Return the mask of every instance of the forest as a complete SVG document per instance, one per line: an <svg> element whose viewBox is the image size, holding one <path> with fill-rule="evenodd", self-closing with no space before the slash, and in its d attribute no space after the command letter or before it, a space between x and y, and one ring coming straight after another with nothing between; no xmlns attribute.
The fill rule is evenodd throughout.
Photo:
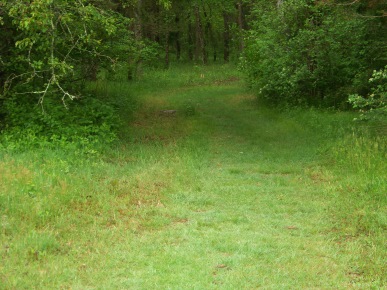
<svg viewBox="0 0 387 290"><path fill-rule="evenodd" d="M387 225L387 4L384 0L6 0L0 2L0 289L364 289L384 289L387 285L387 249L385 245Z"/></svg>

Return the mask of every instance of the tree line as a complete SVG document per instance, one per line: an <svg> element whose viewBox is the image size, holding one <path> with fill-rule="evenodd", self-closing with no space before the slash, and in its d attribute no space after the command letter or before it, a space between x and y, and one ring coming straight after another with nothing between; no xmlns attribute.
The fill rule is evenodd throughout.
<svg viewBox="0 0 387 290"><path fill-rule="evenodd" d="M272 104L287 103L295 105L309 105L340 108L344 109L348 107L348 95L355 93L366 95L379 85L385 85L386 79L380 78L377 83L368 82L374 71L384 71L387 63L387 43L386 39L387 31L387 2L378 0L332 1L279 0L270 4L263 2L255 4L252 11L252 18L251 27L246 34L246 47L244 68L249 76L251 84L257 88L257 94Z"/></svg>
<svg viewBox="0 0 387 290"><path fill-rule="evenodd" d="M5 124L12 125L16 116L27 113L33 104L47 104L60 101L66 107L70 101L85 97L84 81L95 81L102 69L113 73L116 67L125 67L128 81L138 78L143 68L150 65L168 69L171 62L189 62L204 65L212 63L235 62L246 75L250 86L254 89L259 97L274 105L282 104L323 106L341 108L348 108L348 95L353 105L366 109L377 109L385 115L386 92L387 36L387 4L382 0L191 0L12 0L0 0L0 119L4 128Z"/></svg>
<svg viewBox="0 0 387 290"><path fill-rule="evenodd" d="M170 61L190 61L202 64L222 59L228 62L238 46L241 54L243 39L242 31L246 26L246 18L247 5L244 1L196 0L165 1L149 0L124 1L120 0L95 1L41 0L31 1L13 0L9 1L4 0L0 1L0 34L2 38L0 49L1 56L0 81L3 88L2 97L12 88L17 91L27 79L28 86L43 85L43 89L29 88L29 91L37 93L41 97L52 88L69 98L76 97L65 89L66 82L73 83L79 79L95 80L100 69L113 67L118 63L126 63L128 67L128 79L135 77L137 66L146 61L156 59L168 67Z"/></svg>

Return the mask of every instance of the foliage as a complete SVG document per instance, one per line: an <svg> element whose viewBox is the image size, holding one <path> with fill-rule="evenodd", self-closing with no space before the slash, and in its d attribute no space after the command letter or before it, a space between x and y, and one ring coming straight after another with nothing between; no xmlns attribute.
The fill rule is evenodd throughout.
<svg viewBox="0 0 387 290"><path fill-rule="evenodd" d="M3 40L0 44L0 130L6 128L9 133L16 119L39 120L43 115L36 109L41 106L55 118L57 104L53 99L59 98L65 107L69 106L69 101L85 97L85 82L100 79L117 80L126 74L126 80L139 80L146 69L152 68L169 67L170 55L175 54L177 60L189 59L191 61L206 63L211 52L214 62L222 52L222 38L227 38L227 62L231 51L239 50L236 47L241 40L242 24L248 1L233 1L227 2L218 0L206 1L136 0L113 0L101 1L37 0L27 4L25 0L0 0L0 36ZM232 41L230 31L239 37ZM16 110L14 103L22 106L23 110ZM224 29L229 30L228 36L223 36ZM228 17L225 24L223 18L226 13ZM37 114L36 118L30 118L30 114ZM234 41L234 49L229 45ZM40 126L40 120L35 126ZM54 108L48 108L54 104Z"/></svg>
<svg viewBox="0 0 387 290"><path fill-rule="evenodd" d="M75 1L60 0L55 2L42 0L32 2L29 6L19 0L12 0L2 5L2 12L5 16L4 30L12 31L15 35L7 35L8 47L2 47L2 55L7 55L7 62L2 70L4 89L3 96L11 95L13 92L33 95L37 95L40 102L43 102L44 97L51 92L62 96L63 100L66 98L75 99L76 93L71 92L72 82L80 78L90 77L90 73L85 73L92 64L97 65L108 64L105 60L112 64L115 60L111 55L112 50L108 51L112 41L126 30L125 25L126 20L110 10L103 10L85 1Z"/></svg>
<svg viewBox="0 0 387 290"><path fill-rule="evenodd" d="M338 6L315 1L297 0L284 1L281 5L268 8L261 4L256 4L254 12L254 20L246 40L247 46L242 69L246 71L249 77L251 85L258 91L258 95L273 104L286 103L297 105L302 104L345 107L347 96L350 90L367 90L366 79L372 67L379 67L383 62L383 57L380 53L384 44L376 42L376 38L384 34L383 19L362 17L356 16L354 9L350 8L343 9Z"/></svg>
<svg viewBox="0 0 387 290"><path fill-rule="evenodd" d="M361 96L357 94L349 95L349 101L353 107L360 109L361 113L360 119L379 119L386 120L387 116L387 65L383 70L375 71L373 73L372 78L369 79L369 82L373 85L370 94L366 97Z"/></svg>
<svg viewBox="0 0 387 290"><path fill-rule="evenodd" d="M67 141L72 144L78 140L82 148L87 143L95 143L97 139L109 141L115 138L114 128L118 123L112 106L88 95L84 86L87 79L95 80L101 68L114 69L114 65L121 59L127 58L133 43L132 36L128 29L130 20L115 12L109 2L101 2L57 0L56 1L44 0L33 1L28 4L21 0L2 1L0 5L0 15L2 19L0 35L3 39L0 49L2 66L0 68L0 84L2 88L0 95L0 130L3 130L2 143L6 148L28 148L32 146L52 146L65 145Z"/></svg>
<svg viewBox="0 0 387 290"><path fill-rule="evenodd" d="M9 152L30 150L34 148L59 148L66 150L76 151L80 153L96 153L96 150L102 146L106 146L117 138L117 132L120 122L113 104L101 101L90 96L76 99L65 107L61 102L54 98L46 98L44 109L40 106L31 104L19 98L9 99L5 104L5 110L13 113L7 116L6 121L7 126L3 130L0 140L0 148Z"/></svg>

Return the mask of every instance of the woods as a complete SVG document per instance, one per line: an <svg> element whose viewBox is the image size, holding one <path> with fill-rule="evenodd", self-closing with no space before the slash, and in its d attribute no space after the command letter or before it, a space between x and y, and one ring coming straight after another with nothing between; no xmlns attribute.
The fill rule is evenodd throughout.
<svg viewBox="0 0 387 290"><path fill-rule="evenodd" d="M356 1L352 3L328 3L321 1L285 1L271 6L266 3L255 7L253 14L254 21L247 37L246 66L252 86L257 87L259 95L270 103L280 103L286 102L295 105L303 104L344 109L348 108L348 95L354 92L361 94L366 94L371 90L368 81L374 70L382 70L386 64L387 54L385 37L387 30L384 1Z"/></svg>
<svg viewBox="0 0 387 290"><path fill-rule="evenodd" d="M386 289L387 251L385 244L387 228L387 3L383 0L0 0L0 289L370 289Z"/></svg>
<svg viewBox="0 0 387 290"><path fill-rule="evenodd" d="M348 96L352 94L367 95L372 91L368 81L374 70L381 71L386 64L386 4L382 1L308 1L304 0L274 1L226 1L222 0L200 1L157 1L153 0L125 1L28 1L1 1L0 8L2 45L0 76L2 101L19 98L22 103L29 101L42 103L47 94L57 95L64 103L81 95L85 92L81 85L87 80L96 80L100 72L105 69L112 73L117 66L127 67L129 81L138 77L144 64L168 69L170 62L191 62L204 65L216 62L240 62L241 66L258 95L273 104L286 103L297 105L304 104L347 109L348 105ZM2 123L6 114L3 108ZM20 94L31 95L24 98Z"/></svg>

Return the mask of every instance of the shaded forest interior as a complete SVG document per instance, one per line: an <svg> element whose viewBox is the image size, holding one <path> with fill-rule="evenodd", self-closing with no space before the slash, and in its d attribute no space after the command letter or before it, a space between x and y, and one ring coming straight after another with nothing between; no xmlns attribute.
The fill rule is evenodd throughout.
<svg viewBox="0 0 387 290"><path fill-rule="evenodd" d="M310 106L334 108L344 110L354 107L377 117L385 114L386 67L387 62L386 43L387 28L386 21L386 2L381 0L333 1L301 0L273 1L225 0L164 0L54 1L37 0L27 4L22 0L2 1L0 3L0 35L2 39L0 46L0 95L0 111L1 129L23 126L24 118L32 118L31 122L49 123L39 111L51 112L52 116L61 115L59 106L68 107L103 102L87 90L88 83L103 78L114 80L140 81L145 70L166 69L172 64L189 63L196 65L231 62L237 65L258 98L273 106ZM109 104L100 104L104 109Z"/></svg>

